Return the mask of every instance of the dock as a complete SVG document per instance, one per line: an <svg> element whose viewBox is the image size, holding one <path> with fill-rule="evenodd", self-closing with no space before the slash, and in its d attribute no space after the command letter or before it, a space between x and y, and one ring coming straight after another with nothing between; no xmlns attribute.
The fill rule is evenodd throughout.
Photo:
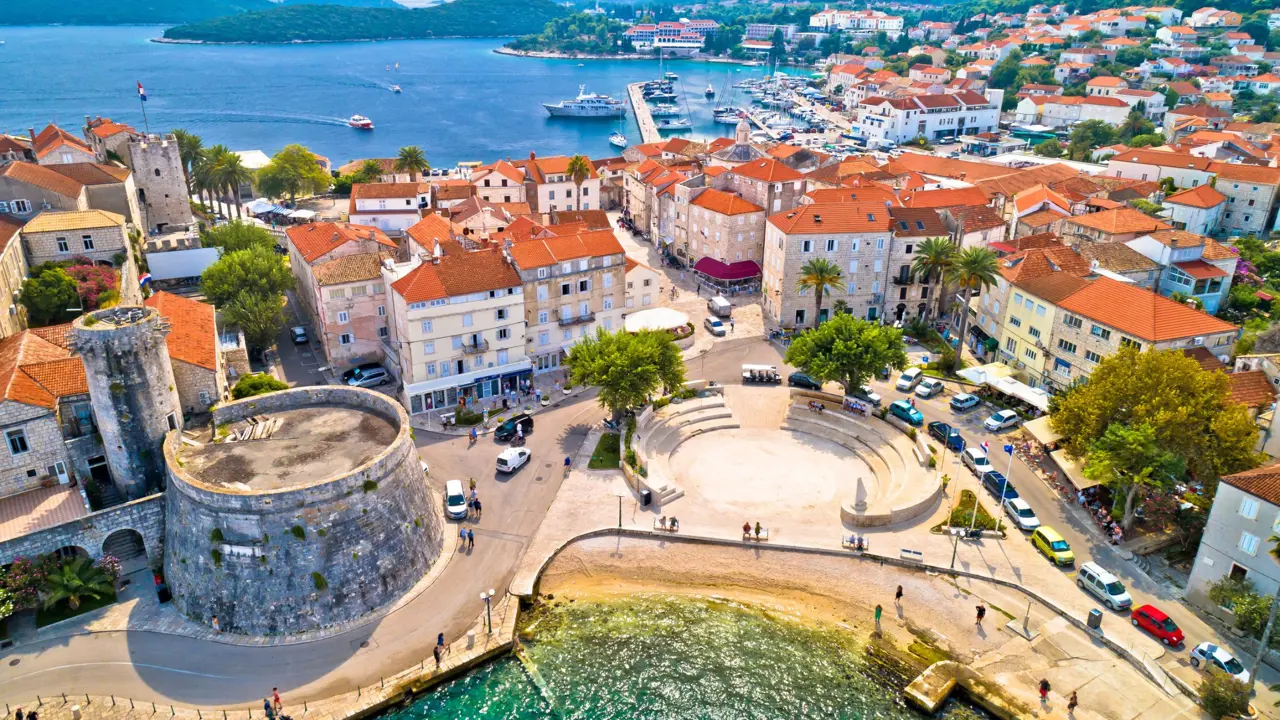
<svg viewBox="0 0 1280 720"><path fill-rule="evenodd" d="M747 109L746 114L749 121L760 129L769 135L772 140L777 141L780 132L769 128L766 125L761 119L761 115L757 110L751 109Z"/></svg>
<svg viewBox="0 0 1280 720"><path fill-rule="evenodd" d="M628 84L628 96L640 130L643 143L652 143L659 142L663 139L659 132L643 94L644 82Z"/></svg>

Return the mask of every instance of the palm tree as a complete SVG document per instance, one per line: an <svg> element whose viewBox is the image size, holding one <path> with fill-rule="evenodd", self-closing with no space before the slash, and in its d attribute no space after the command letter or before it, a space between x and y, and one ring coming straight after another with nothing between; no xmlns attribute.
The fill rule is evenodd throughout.
<svg viewBox="0 0 1280 720"><path fill-rule="evenodd" d="M915 257L912 264L912 270L924 279L934 277L939 281L935 292L937 296L937 316L941 316L943 312L943 300L946 294L944 278L949 270L954 264L958 253L956 245L946 238L936 237L926 239L915 247Z"/></svg>
<svg viewBox="0 0 1280 720"><path fill-rule="evenodd" d="M194 179L203 201L209 210L216 213L215 202L222 189L218 176L220 165L224 157L231 153L226 146L219 144L201 150L196 161Z"/></svg>
<svg viewBox="0 0 1280 720"><path fill-rule="evenodd" d="M399 153L394 165L396 171L410 173L411 182L417 182L419 172L430 170L430 166L422 149L415 145L411 145L400 148Z"/></svg>
<svg viewBox="0 0 1280 720"><path fill-rule="evenodd" d="M64 564L49 575L45 582L44 608L48 609L65 599L73 611L80 606L82 598L100 599L114 592L114 583L105 570L91 563L88 557L79 556Z"/></svg>
<svg viewBox="0 0 1280 720"><path fill-rule="evenodd" d="M189 195L193 189L193 178L194 170L202 149L202 139L198 136L181 129L175 129L173 133L177 140L181 162Z"/></svg>
<svg viewBox="0 0 1280 720"><path fill-rule="evenodd" d="M948 271L945 279L959 286L962 292L962 302L959 332L960 346L956 353L954 370L958 372L962 367L963 344L967 333L969 317L968 308L970 298L973 290L986 288L996 283L998 272L998 258L994 251L984 247L970 247L961 252L955 260L954 264Z"/></svg>
<svg viewBox="0 0 1280 720"><path fill-rule="evenodd" d="M237 218L242 218L242 211L239 196L240 187L244 184L252 181L254 177L252 170L244 166L240 156L229 152L222 159L219 165L217 175L221 186L227 188L230 193Z"/></svg>
<svg viewBox="0 0 1280 720"><path fill-rule="evenodd" d="M844 290L844 284L840 268L834 263L823 258L816 258L807 262L800 270L800 276L797 281L797 289L803 292L812 288L815 294L815 304L814 327L819 326L824 295L833 290Z"/></svg>
<svg viewBox="0 0 1280 720"><path fill-rule="evenodd" d="M356 174L360 178L359 182L368 183L379 183L381 176L386 173L381 163L375 159L365 159Z"/></svg>
<svg viewBox="0 0 1280 720"><path fill-rule="evenodd" d="M578 209L582 210L582 183L590 177L592 170L589 159L581 154L576 154L570 158L566 168L566 174L570 176L576 187L578 192Z"/></svg>
<svg viewBox="0 0 1280 720"><path fill-rule="evenodd" d="M1132 110L1118 127L1121 136L1125 141L1143 133L1149 126L1149 121L1140 113Z"/></svg>

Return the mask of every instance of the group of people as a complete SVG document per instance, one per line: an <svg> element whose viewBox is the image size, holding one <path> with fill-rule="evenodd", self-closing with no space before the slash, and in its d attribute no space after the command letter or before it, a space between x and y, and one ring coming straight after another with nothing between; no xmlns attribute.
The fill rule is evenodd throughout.
<svg viewBox="0 0 1280 720"><path fill-rule="evenodd" d="M668 518L664 515L659 518L658 525L660 529L674 531L678 531L679 527L678 519L674 516Z"/></svg>
<svg viewBox="0 0 1280 720"><path fill-rule="evenodd" d="M743 533L744 537L754 534L755 538L759 539L760 537L765 531L760 522L756 522L753 530L751 523L748 521L743 524Z"/></svg>
<svg viewBox="0 0 1280 720"><path fill-rule="evenodd" d="M843 400L843 410L863 416L868 416L870 412L869 406L860 401L847 397Z"/></svg>
<svg viewBox="0 0 1280 720"><path fill-rule="evenodd" d="M1077 503L1082 507L1086 508L1102 532L1109 538L1110 544L1115 545L1120 543L1123 539L1124 534L1121 525L1113 520L1108 509L1101 501L1096 487L1083 490L1077 493Z"/></svg>
<svg viewBox="0 0 1280 720"><path fill-rule="evenodd" d="M281 720L292 720L282 712L283 708L282 702L279 694L278 687L273 687L271 699L263 698L263 704L264 712L268 720L275 720L278 718Z"/></svg>
<svg viewBox="0 0 1280 720"><path fill-rule="evenodd" d="M860 536L855 532L848 537L846 541L850 548L856 551L865 551L869 550L869 537L865 536Z"/></svg>
<svg viewBox="0 0 1280 720"><path fill-rule="evenodd" d="M821 414L825 409L825 405L819 401L813 400L808 401L808 407L809 411L814 412Z"/></svg>

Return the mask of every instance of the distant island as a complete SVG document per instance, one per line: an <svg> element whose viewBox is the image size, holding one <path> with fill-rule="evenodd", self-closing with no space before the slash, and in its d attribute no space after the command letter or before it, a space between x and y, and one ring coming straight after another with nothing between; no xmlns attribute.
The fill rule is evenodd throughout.
<svg viewBox="0 0 1280 720"><path fill-rule="evenodd" d="M349 7L337 5L292 5L210 19L169 28L164 33L162 41L179 42L279 44L303 42L332 42L453 37L498 37L523 35L542 31L548 22L567 14L567 10L551 0L457 0L451 3L423 9L362 7Z"/></svg>
<svg viewBox="0 0 1280 720"><path fill-rule="evenodd" d="M41 0L37 2L8 2L4 12L0 14L0 25L113 25L190 23L225 16L269 10L289 6L321 3L368 8L395 8L402 7L392 0L228 0L117 0L109 3L98 0Z"/></svg>

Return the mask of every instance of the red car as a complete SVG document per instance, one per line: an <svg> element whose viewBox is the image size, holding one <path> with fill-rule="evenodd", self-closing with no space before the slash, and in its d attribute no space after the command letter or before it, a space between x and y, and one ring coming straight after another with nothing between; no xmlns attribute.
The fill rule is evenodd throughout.
<svg viewBox="0 0 1280 720"><path fill-rule="evenodd" d="M1152 605L1144 605L1135 609L1131 615L1131 624L1148 632L1170 647L1176 647L1184 643L1184 635L1181 629L1164 613Z"/></svg>

